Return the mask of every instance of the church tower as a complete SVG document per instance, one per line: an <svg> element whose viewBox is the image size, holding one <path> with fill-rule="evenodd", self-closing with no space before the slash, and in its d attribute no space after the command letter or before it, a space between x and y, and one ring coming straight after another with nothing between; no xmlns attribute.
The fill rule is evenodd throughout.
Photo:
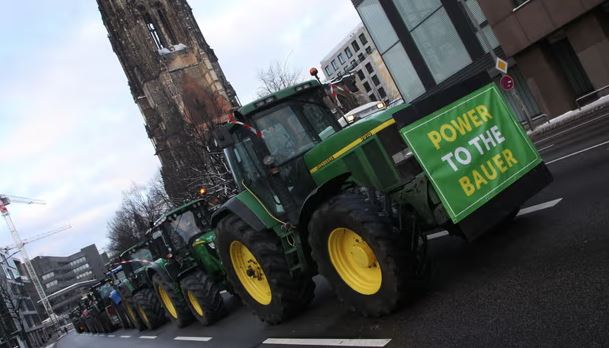
<svg viewBox="0 0 609 348"><path fill-rule="evenodd" d="M144 118L146 131L153 144L162 166L161 170L167 192L172 200L177 202L192 198L201 186L205 186L208 192L227 190L223 183L232 181L220 155L212 150L210 128L226 120L226 115L239 104L235 91L224 75L214 52L204 38L186 0L96 0L112 46L127 77L132 95Z"/></svg>

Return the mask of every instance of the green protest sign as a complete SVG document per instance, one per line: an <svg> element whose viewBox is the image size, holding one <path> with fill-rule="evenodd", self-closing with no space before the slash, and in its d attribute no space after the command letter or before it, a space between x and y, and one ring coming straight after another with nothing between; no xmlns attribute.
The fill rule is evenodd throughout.
<svg viewBox="0 0 609 348"><path fill-rule="evenodd" d="M541 162L541 158L503 98L496 86L492 84L480 89L457 101L401 129L401 134L431 180L453 222L457 223L491 199Z"/></svg>

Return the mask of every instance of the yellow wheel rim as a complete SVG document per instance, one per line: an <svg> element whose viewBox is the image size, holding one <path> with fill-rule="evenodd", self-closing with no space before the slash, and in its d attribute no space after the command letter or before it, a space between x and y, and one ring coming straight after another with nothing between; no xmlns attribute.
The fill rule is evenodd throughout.
<svg viewBox="0 0 609 348"><path fill-rule="evenodd" d="M357 292L364 295L372 295L380 290L382 282L382 274L380 266L374 252L362 237L353 231L347 228L336 228L330 234L328 240L328 251L331 262L338 274L347 285Z"/></svg>
<svg viewBox="0 0 609 348"><path fill-rule="evenodd" d="M192 291L188 291L187 294L188 300L195 311L200 317L204 317L204 312L203 307L198 300L196 296Z"/></svg>
<svg viewBox="0 0 609 348"><path fill-rule="evenodd" d="M138 304L138 312L139 312L141 317L144 322L144 323L147 327L151 327L152 326L144 310Z"/></svg>
<svg viewBox="0 0 609 348"><path fill-rule="evenodd" d="M130 305L126 305L126 309L129 316L131 320L131 321L135 322L136 321L136 317L134 312Z"/></svg>
<svg viewBox="0 0 609 348"><path fill-rule="evenodd" d="M257 260L248 248L244 244L239 241L233 241L230 245L229 251L232 265L239 280L245 289L252 298L262 305L266 305L270 304L272 297L271 289L265 273Z"/></svg>
<svg viewBox="0 0 609 348"><path fill-rule="evenodd" d="M163 304L163 305L169 313L174 319L178 319L178 316L177 311L169 295L163 286L159 286L158 289L159 296Z"/></svg>

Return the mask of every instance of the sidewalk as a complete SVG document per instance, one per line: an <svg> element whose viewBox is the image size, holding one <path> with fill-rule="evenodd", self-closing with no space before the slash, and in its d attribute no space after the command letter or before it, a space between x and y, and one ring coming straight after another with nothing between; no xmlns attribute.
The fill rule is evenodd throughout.
<svg viewBox="0 0 609 348"><path fill-rule="evenodd" d="M565 127L582 119L584 119L592 115L598 114L609 111L609 96L603 96L596 101L586 105L579 109L572 110L562 115L553 118L548 121L543 123L536 127L534 131L528 131L527 134L534 140L559 128Z"/></svg>

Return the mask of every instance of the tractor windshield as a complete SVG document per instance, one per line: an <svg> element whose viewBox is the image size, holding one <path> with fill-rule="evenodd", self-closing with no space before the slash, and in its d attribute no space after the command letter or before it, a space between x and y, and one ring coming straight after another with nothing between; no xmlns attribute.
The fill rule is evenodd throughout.
<svg viewBox="0 0 609 348"><path fill-rule="evenodd" d="M129 256L131 266L130 268L134 271L135 271L145 266L148 262L152 261L153 256L149 249L145 248L136 251Z"/></svg>
<svg viewBox="0 0 609 348"><path fill-rule="evenodd" d="M329 109L322 104L317 103L312 99L295 99L252 117L255 128L262 132L263 140L276 165L280 166L291 159L299 156L310 149L317 143L325 139L336 132L338 128Z"/></svg>
<svg viewBox="0 0 609 348"><path fill-rule="evenodd" d="M203 233L203 232L197 223L196 215L191 211L187 211L177 217L177 219L171 222L171 228L183 241L177 245L188 243L190 240L192 238Z"/></svg>

